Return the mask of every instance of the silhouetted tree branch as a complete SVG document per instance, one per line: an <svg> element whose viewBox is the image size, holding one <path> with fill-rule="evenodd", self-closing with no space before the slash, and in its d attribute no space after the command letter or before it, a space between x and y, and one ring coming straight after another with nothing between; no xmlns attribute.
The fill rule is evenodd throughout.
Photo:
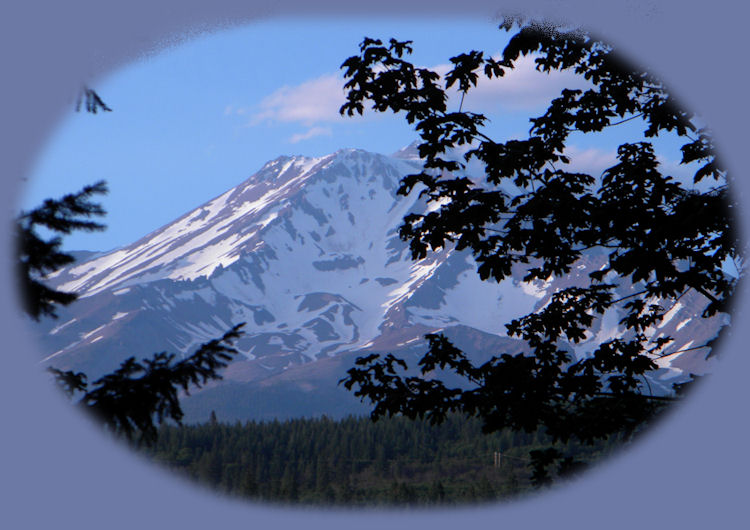
<svg viewBox="0 0 750 530"><path fill-rule="evenodd" d="M476 51L451 58L452 68L442 80L437 72L416 67L404 58L412 51L412 41L363 39L359 53L343 62L347 100L339 111L344 115L363 114L367 102L375 112L401 113L420 135L419 155L424 161L423 171L403 177L399 193L406 196L414 189L438 207L426 214L409 214L400 228L400 237L409 244L413 260L448 246L472 252L480 279L500 282L520 267L527 282L566 276L589 248L607 255L603 269L588 273L588 283L558 290L543 308L505 324L509 336L524 340L529 353L520 355L501 353L478 367L442 335L428 335L429 350L419 362L419 375L406 377L407 363L391 355L361 357L341 382L357 396L373 403L372 419L387 415L427 418L439 423L451 411L482 418L487 433L507 427L531 432L542 426L556 441L576 438L586 443L618 433L632 434L669 399L644 394L643 384L671 337L652 341L647 330L661 321L670 302L689 290L702 294L707 302L703 317L726 311L737 281L723 272L722 263L741 257L741 246L733 224L737 205L729 196L727 172L716 159L709 131L695 126L693 115L681 110L659 80L649 72L631 69L620 61L609 46L582 32L508 17L499 28L513 33L499 60ZM563 90L542 115L532 119L528 139L495 141L482 131L489 118L460 106L458 113L447 109L448 90L455 86L464 97L480 80L503 77L523 56L532 56L539 72L570 70L589 82L591 89ZM566 170L570 160L564 152L572 132L592 134L637 117L643 121L645 139L667 132L684 139L682 164L699 163L693 182L715 181L718 185L709 193L697 193L661 171L651 142L639 139L619 145L616 163L599 177ZM588 356L577 360L568 345L583 342L595 318L617 310L623 335L600 342ZM432 375L436 367L460 375L467 384L451 389ZM463 175L472 159L485 167L484 183ZM563 458L561 454L538 453L536 460L543 467ZM615 296L617 288L632 288L635 294ZM460 146L468 146L462 159L454 154ZM546 480L539 467L537 483Z"/></svg>
<svg viewBox="0 0 750 530"><path fill-rule="evenodd" d="M111 112L112 109L107 106L106 104L94 90L86 86L83 86L77 98L75 109L79 113L82 107L89 113L96 114L98 111Z"/></svg>
<svg viewBox="0 0 750 530"><path fill-rule="evenodd" d="M52 289L43 282L45 275L73 262L74 258L69 254L61 250L62 239L59 235L46 239L39 235L38 229L42 228L57 234L69 234L75 230L90 231L102 231L106 226L89 219L104 216L105 212L100 204L91 201L91 196L107 193L107 185L102 181L85 187L79 192L66 195L60 199L48 199L39 207L19 215L16 224L18 251L18 269L21 281L21 293L26 313L36 320L43 316L56 317L55 305L70 305L76 298L76 294Z"/></svg>
<svg viewBox="0 0 750 530"><path fill-rule="evenodd" d="M178 394L180 389L188 395L191 387L199 388L208 381L221 379L220 370L227 366L237 351L231 344L240 336L242 324L238 324L221 337L205 343L194 353L185 359L175 362L175 355L162 352L155 354L151 358L138 361L133 356L125 360L117 370L94 381L89 389L83 373L64 372L54 368L48 369L69 396L84 392L76 403L89 411L111 432L142 443L150 444L155 441L157 433L156 425L167 418L180 424L183 417Z"/></svg>
<svg viewBox="0 0 750 530"><path fill-rule="evenodd" d="M151 444L156 440L156 424L168 418L180 424L183 414L179 401L179 390L188 395L191 388L199 388L208 381L221 379L220 370L226 367L237 352L231 345L241 334L242 323L233 327L221 337L203 344L194 354L183 360L175 361L175 354L161 352L139 362L133 356L124 361L117 370L98 379L89 385L85 373L49 368L54 380L70 399L83 393L78 399L77 404L90 412L111 432L142 443ZM55 307L68 305L77 299L76 293L55 290L45 283L46 275L74 262L73 256L61 250L62 238L58 235L46 240L38 233L39 227L63 236L77 230L88 231L103 231L106 226L90 219L103 216L105 212L101 205L90 200L94 195L107 193L107 185L101 181L58 199L48 199L39 207L20 214L16 221L18 252L18 269L25 312L36 321L45 316L56 318ZM98 110L111 111L93 90L84 87L76 106L78 112L84 99L86 111L96 114Z"/></svg>

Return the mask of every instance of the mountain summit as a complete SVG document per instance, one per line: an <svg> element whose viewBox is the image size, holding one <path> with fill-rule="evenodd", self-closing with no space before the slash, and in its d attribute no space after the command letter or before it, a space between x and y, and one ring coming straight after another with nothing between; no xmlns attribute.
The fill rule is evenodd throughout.
<svg viewBox="0 0 750 530"><path fill-rule="evenodd" d="M395 194L401 177L422 167L412 145L389 157L349 148L320 158L281 157L269 162L246 181L130 245L91 258L61 270L48 278L55 288L80 294L77 302L59 311L60 319L39 324L45 363L64 369L84 370L92 379L115 368L128 356L144 357L161 350L184 354L245 320L245 335L236 345L242 356L226 369L225 379L184 400L187 419L205 419L213 409L225 420L325 414L334 416L359 410L357 400L336 384L357 356L370 351L424 354L424 334L441 330L466 351L480 358L523 350L523 343L506 337L504 324L545 304L555 289L569 285L603 264L605 256L592 251L569 276L547 282L521 282L522 271L499 284L479 281L471 255L448 248L413 262L408 247L397 235L405 214L433 209L414 191L406 197ZM653 333L674 335L673 354L659 361L662 369L652 384L664 390L685 371L704 372L706 349L689 349L716 335L724 319L699 319L702 301L686 297L674 305ZM574 347L583 356L599 341L619 333L618 316L607 314L595 323L587 340Z"/></svg>

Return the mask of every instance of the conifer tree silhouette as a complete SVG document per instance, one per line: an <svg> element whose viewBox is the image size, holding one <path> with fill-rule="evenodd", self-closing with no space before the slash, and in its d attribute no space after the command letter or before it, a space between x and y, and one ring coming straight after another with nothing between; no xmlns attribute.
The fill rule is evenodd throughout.
<svg viewBox="0 0 750 530"><path fill-rule="evenodd" d="M188 394L191 388L199 388L208 381L222 378L220 372L238 351L231 346L241 333L242 323L234 326L223 335L202 345L191 356L175 362L175 354L161 352L139 362L134 356L123 361L119 368L89 384L85 373L48 368L55 381L67 396L77 401L77 405L93 414L109 431L140 443L153 444L157 434L156 424L166 419L180 423L183 417L178 394L180 390ZM104 216L105 212L101 205L91 200L93 196L107 193L106 183L101 181L58 199L46 199L41 206L20 214L16 221L18 253L17 267L24 311L33 319L56 318L56 307L69 305L77 299L76 293L60 291L49 287L45 281L46 275L74 262L74 256L61 250L62 236L77 230L102 231L106 226L91 219ZM96 114L99 110L112 111L94 90L84 86L75 110L80 111L83 102L88 113ZM46 240L39 233L39 227L56 234Z"/></svg>
<svg viewBox="0 0 750 530"><path fill-rule="evenodd" d="M77 230L90 231L102 231L106 225L90 220L91 217L104 216L105 212L100 204L90 201L93 195L107 193L107 186L103 180L74 193L66 195L59 199L46 199L42 205L19 215L16 226L19 258L17 264L21 281L22 299L26 313L36 320L44 316L56 317L55 306L60 305L65 306L73 302L77 297L74 293L58 291L47 286L42 280L45 275L73 262L73 256L61 250L62 238L58 235L46 240L39 234L37 228L41 227L55 233L65 235Z"/></svg>

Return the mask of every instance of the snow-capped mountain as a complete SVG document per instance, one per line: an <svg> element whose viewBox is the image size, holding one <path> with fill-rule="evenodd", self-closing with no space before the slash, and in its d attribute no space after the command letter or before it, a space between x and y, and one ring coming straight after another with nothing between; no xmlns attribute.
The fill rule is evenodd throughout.
<svg viewBox="0 0 750 530"><path fill-rule="evenodd" d="M506 336L504 323L544 305L554 291L600 267L606 256L593 253L585 257L569 277L545 283L520 281L521 272L499 284L479 281L471 255L448 248L413 262L406 244L397 237L404 214L431 208L414 192L406 198L395 194L401 177L421 167L412 148L389 157L349 148L321 158L281 157L271 161L244 182L128 246L91 257L51 275L48 281L61 290L78 292L79 300L58 312L61 318L40 323L40 340L48 365L86 371L90 380L113 369L128 356L146 357L157 350L190 354L196 346L220 335L237 323L246 321L245 334L237 344L242 356L227 368L224 379L184 401L189 418L206 417L213 408L222 417L281 416L352 412L357 400L335 384L357 356L369 351L397 351L413 357L424 352L423 334L442 329L461 347L475 356L488 357L501 351L521 351L523 344ZM674 352L701 344L716 334L724 320L696 318L705 303L688 295L675 304L654 333L675 335ZM666 387L684 371L705 372L705 350L691 350L662 359L660 378ZM595 323L589 340L575 347L583 355L599 341L618 333L617 314L607 315Z"/></svg>

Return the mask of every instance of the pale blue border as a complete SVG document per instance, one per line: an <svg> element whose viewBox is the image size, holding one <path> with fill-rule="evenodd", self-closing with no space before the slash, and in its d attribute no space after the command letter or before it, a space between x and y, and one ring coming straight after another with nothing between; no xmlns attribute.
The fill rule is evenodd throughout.
<svg viewBox="0 0 750 530"><path fill-rule="evenodd" d="M9 234L3 231L0 314L2 346L0 386L0 522L4 528L128 528L302 528L534 528L741 528L747 521L748 436L747 385L750 363L745 345L750 342L744 307L738 307L736 337L726 344L724 366L696 396L632 450L584 477L580 482L525 502L482 509L409 513L385 512L314 512L253 507L220 499L156 470L93 431L85 418L70 411L38 374L33 353L15 307L10 282ZM110 3L76 0L65 2L17 2L3 5L0 20L1 89L0 158L6 193L1 196L4 226L9 226L15 180L26 171L55 118L68 102L54 94L97 70L85 60L92 52L102 58L101 69L123 61L160 34L180 31L199 22L215 24L269 11L271 2L217 0L213 2L136 0ZM748 118L744 11L739 2L667 2L532 2L598 27L600 32L656 68L681 94L686 106L702 111L710 123L747 203L748 183L744 174ZM435 2L374 2L369 12L402 14L421 10L425 17L448 11L493 13L483 2L461 1L439 8ZM353 10L333 2L315 2L338 12Z"/></svg>

